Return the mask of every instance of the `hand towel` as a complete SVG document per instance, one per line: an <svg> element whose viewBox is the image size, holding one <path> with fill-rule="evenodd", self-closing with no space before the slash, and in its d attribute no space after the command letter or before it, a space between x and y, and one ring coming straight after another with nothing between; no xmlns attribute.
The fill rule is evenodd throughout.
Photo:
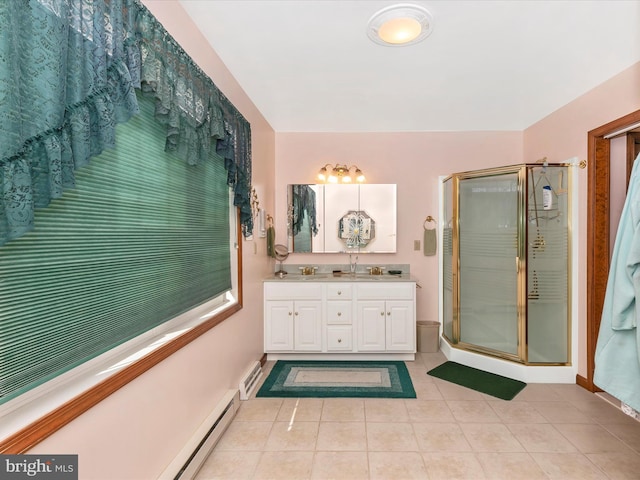
<svg viewBox="0 0 640 480"><path fill-rule="evenodd" d="M273 226L269 226L267 230L267 253L269 257L275 258L275 251L274 247L275 241L275 229Z"/></svg>
<svg viewBox="0 0 640 480"><path fill-rule="evenodd" d="M437 228L429 229L424 229L423 247L424 255L427 256L432 256L436 254L437 248Z"/></svg>

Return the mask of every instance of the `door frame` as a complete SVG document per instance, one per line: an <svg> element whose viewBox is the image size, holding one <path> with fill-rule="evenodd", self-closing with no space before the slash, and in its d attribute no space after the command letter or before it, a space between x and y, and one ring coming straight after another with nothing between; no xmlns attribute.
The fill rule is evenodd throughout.
<svg viewBox="0 0 640 480"><path fill-rule="evenodd" d="M610 140L604 137L640 123L640 109L588 132L587 170L588 174L587 209L587 322L587 377L576 375L576 383L592 392L601 390L592 382L595 366L595 353L610 264L610 178L611 174L610 159Z"/></svg>

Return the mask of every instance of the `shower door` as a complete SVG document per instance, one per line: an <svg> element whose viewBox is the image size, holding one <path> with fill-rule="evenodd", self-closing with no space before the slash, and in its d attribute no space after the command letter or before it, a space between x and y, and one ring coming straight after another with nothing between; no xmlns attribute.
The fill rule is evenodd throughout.
<svg viewBox="0 0 640 480"><path fill-rule="evenodd" d="M521 357L519 351L521 334L519 308L522 303L519 299L518 278L522 255L518 240L521 227L519 220L520 190L519 168L476 176L472 173L459 175L458 187L458 267L459 343L470 345L474 349L516 360Z"/></svg>

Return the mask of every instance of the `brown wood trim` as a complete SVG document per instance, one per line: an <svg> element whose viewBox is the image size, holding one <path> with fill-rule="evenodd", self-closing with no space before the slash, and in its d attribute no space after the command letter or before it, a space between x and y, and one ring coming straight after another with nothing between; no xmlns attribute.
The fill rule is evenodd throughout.
<svg viewBox="0 0 640 480"><path fill-rule="evenodd" d="M634 162L637 157L640 150L640 133L636 132L629 132L626 136L626 175L627 179L626 183L627 191L629 185L632 169Z"/></svg>
<svg viewBox="0 0 640 480"><path fill-rule="evenodd" d="M241 219L240 214L240 210L236 208L237 212L236 222L237 226L236 235L238 245L237 260L238 289L238 303L241 307L244 305L243 296L243 241Z"/></svg>
<svg viewBox="0 0 640 480"><path fill-rule="evenodd" d="M609 214L610 202L610 143L605 136L624 129L640 122L640 109L588 132L588 156L587 161L588 171L587 214L587 290L586 294L587 310L586 352L587 358L587 377L576 377L576 383L593 392L600 389L592 382L595 365L595 352L608 276L610 252L610 218Z"/></svg>
<svg viewBox="0 0 640 480"><path fill-rule="evenodd" d="M260 363L263 368L266 363L267 361L267 355L268 354L264 353L260 360Z"/></svg>
<svg viewBox="0 0 640 480"><path fill-rule="evenodd" d="M592 390L591 389L589 386L589 380L586 378L580 375L576 375L576 384L588 390Z"/></svg>
<svg viewBox="0 0 640 480"><path fill-rule="evenodd" d="M238 229L237 233L238 243L238 303L224 311L207 319L189 331L147 355L129 366L62 405L0 442L0 454L21 454L26 452L42 441L139 376L164 360L243 308L242 297L242 234L238 215Z"/></svg>
<svg viewBox="0 0 640 480"><path fill-rule="evenodd" d="M624 129L640 122L640 110L629 113L626 115L601 126L589 131L589 134L596 137L600 136L602 137Z"/></svg>
<svg viewBox="0 0 640 480"><path fill-rule="evenodd" d="M587 253L587 313L588 322L587 327L587 352L595 352L595 344L597 339L609 268L609 222L610 176L610 142L601 136L594 136L590 131L588 149L588 166ZM587 389L593 392L594 355L587 355Z"/></svg>

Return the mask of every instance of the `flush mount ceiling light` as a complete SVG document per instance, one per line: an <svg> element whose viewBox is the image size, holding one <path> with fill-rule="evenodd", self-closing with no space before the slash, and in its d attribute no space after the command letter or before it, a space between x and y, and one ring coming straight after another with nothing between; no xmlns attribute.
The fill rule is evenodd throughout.
<svg viewBox="0 0 640 480"><path fill-rule="evenodd" d="M387 46L405 46L414 44L420 42L430 35L433 29L433 18L430 12L425 8L418 5L408 4L399 4L386 7L374 14L370 19L368 24L367 33L369 38L376 43Z"/></svg>

